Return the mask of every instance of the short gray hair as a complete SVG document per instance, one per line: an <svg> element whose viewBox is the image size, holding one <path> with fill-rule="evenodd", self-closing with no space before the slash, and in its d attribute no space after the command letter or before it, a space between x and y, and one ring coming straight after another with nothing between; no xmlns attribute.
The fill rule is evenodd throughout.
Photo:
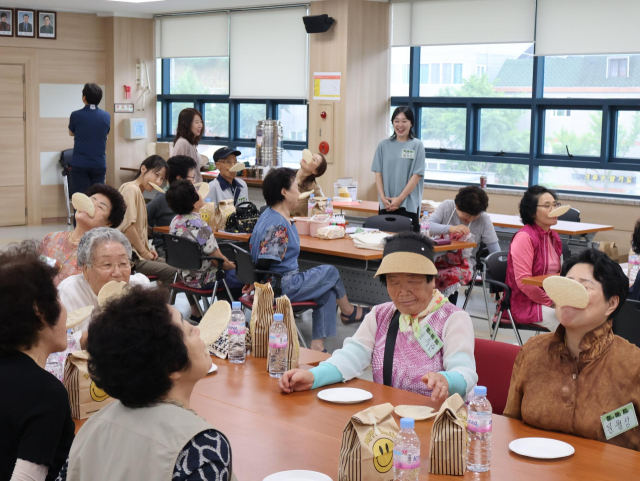
<svg viewBox="0 0 640 481"><path fill-rule="evenodd" d="M90 267L92 262L93 256L96 249L101 245L108 242L116 242L122 244L125 248L128 258L131 259L132 253L132 247L130 242L123 233L115 229L107 227L98 227L91 230L84 234L79 243L77 251L77 265L81 267L85 266Z"/></svg>

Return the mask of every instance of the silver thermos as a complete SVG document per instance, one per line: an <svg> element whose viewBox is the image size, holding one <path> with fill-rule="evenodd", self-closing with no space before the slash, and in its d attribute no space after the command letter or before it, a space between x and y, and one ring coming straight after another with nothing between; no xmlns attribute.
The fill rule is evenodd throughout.
<svg viewBox="0 0 640 481"><path fill-rule="evenodd" d="M276 120L263 120L258 122L256 129L256 166L261 172L263 178L267 173L271 167L282 167L282 161L283 149L282 145L283 141L283 129L281 123Z"/></svg>

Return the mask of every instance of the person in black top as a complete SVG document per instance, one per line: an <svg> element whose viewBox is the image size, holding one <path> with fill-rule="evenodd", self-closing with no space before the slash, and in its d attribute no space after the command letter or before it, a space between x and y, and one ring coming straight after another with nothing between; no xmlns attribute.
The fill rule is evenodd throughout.
<svg viewBox="0 0 640 481"><path fill-rule="evenodd" d="M66 327L66 310L59 300L54 281L57 271L38 258L37 243L27 241L12 246L0 253L0 359L0 384L3 388L3 393L0 397L0 480L19 479L28 479L36 481L55 480L67 457L74 438L74 427L66 389L58 379L44 369L48 357L51 353L63 351L67 348Z"/></svg>
<svg viewBox="0 0 640 481"><path fill-rule="evenodd" d="M632 237L631 244L633 250L636 254L640 255L640 220L638 220L635 225L634 230ZM635 277L636 278L627 298L631 300L640 300L640 275Z"/></svg>

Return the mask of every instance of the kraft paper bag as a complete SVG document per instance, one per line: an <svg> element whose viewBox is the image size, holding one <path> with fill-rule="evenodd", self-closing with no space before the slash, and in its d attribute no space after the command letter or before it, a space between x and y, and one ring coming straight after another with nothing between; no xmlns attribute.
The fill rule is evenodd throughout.
<svg viewBox="0 0 640 481"><path fill-rule="evenodd" d="M256 282L254 284L255 289L254 296L253 307L251 315L250 324L251 350L254 357L268 357L268 351L269 331L273 318L274 293L270 283L263 284Z"/></svg>
<svg viewBox="0 0 640 481"><path fill-rule="evenodd" d="M619 258L619 254L618 249L615 242L611 241L600 241L598 249L603 252L609 257L613 260L617 262Z"/></svg>
<svg viewBox="0 0 640 481"><path fill-rule="evenodd" d="M228 217L235 212L235 208L233 203L233 199L226 199L219 202L216 208L215 215L215 222L216 230L224 230L227 222Z"/></svg>
<svg viewBox="0 0 640 481"><path fill-rule="evenodd" d="M465 403L461 396L456 393L443 403L435 419L432 427L430 445L430 473L435 474L456 475L463 476L466 470L467 436L467 415Z"/></svg>
<svg viewBox="0 0 640 481"><path fill-rule="evenodd" d="M202 220L206 223L215 231L217 230L217 226L215 221L216 211L216 204L212 202L207 202L200 208L199 213Z"/></svg>
<svg viewBox="0 0 640 481"><path fill-rule="evenodd" d="M387 403L373 406L352 416L343 433L339 464L338 481L393 481L394 477L393 466L393 453L394 441L399 430L397 425L391 414L394 408L392 404Z"/></svg>
<svg viewBox="0 0 640 481"><path fill-rule="evenodd" d="M68 355L65 363L64 384L67 390L73 419L85 419L87 418L115 400L95 385L91 379L87 367L88 353L85 351L76 351Z"/></svg>
<svg viewBox="0 0 640 481"><path fill-rule="evenodd" d="M287 366L286 370L294 369L298 367L299 363L300 346L297 334L297 329L295 323L295 319L290 300L286 295L276 298L276 313L283 313L283 321L287 328L288 339L287 354ZM267 361L267 369L268 367L268 359Z"/></svg>

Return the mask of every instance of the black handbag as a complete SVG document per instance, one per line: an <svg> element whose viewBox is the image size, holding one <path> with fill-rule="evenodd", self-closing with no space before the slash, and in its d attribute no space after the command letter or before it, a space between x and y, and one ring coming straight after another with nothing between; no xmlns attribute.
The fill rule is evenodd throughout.
<svg viewBox="0 0 640 481"><path fill-rule="evenodd" d="M242 202L236 206L235 212L228 216L224 231L225 229L226 232L239 233L252 233L260 215L260 213L256 206L251 202Z"/></svg>

